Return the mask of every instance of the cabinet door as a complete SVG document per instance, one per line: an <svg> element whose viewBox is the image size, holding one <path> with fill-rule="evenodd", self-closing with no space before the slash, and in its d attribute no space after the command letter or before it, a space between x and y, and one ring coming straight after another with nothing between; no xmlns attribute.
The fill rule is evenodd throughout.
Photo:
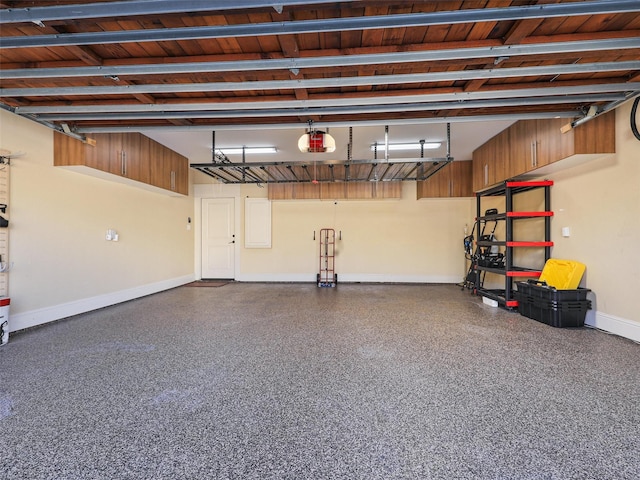
<svg viewBox="0 0 640 480"><path fill-rule="evenodd" d="M181 194L188 195L189 166L187 158L177 153L169 150L171 159L170 164L171 169L170 172L170 184L171 190Z"/></svg>
<svg viewBox="0 0 640 480"><path fill-rule="evenodd" d="M92 168L107 172L111 172L110 168L111 158L111 134L90 134L91 138L95 141L95 146L87 144L85 150L85 165Z"/></svg>
<svg viewBox="0 0 640 480"><path fill-rule="evenodd" d="M510 135L509 144L509 177L520 175L535 168L534 161L534 154L535 144L537 137L537 120L521 120L512 125L508 130Z"/></svg>
<svg viewBox="0 0 640 480"><path fill-rule="evenodd" d="M418 182L417 198L467 197L473 197L473 182L472 184L473 172L473 161L452 161L431 177L424 181Z"/></svg>
<svg viewBox="0 0 640 480"><path fill-rule="evenodd" d="M149 140L150 183L153 185L167 190L171 190L170 164L170 158L168 158L167 150L164 146L153 140Z"/></svg>
<svg viewBox="0 0 640 480"><path fill-rule="evenodd" d="M153 140L148 139L149 165L149 183L160 188L186 195L188 195L188 191L189 167L187 158L173 151Z"/></svg>
<svg viewBox="0 0 640 480"><path fill-rule="evenodd" d="M54 132L54 166L85 165L85 145L79 140L58 132Z"/></svg>
<svg viewBox="0 0 640 480"><path fill-rule="evenodd" d="M474 190L478 191L490 186L502 180L505 176L506 154L501 149L506 137L501 134L492 138L474 152L473 160L476 164L474 170Z"/></svg>
<svg viewBox="0 0 640 480"><path fill-rule="evenodd" d="M450 164L445 166L433 175L423 181L419 181L417 185L417 198L430 198L449 197L451 188L451 165L456 162L451 162Z"/></svg>
<svg viewBox="0 0 640 480"><path fill-rule="evenodd" d="M600 154L615 153L615 111L612 110L576 127L572 132L575 136L574 149L576 154Z"/></svg>
<svg viewBox="0 0 640 480"><path fill-rule="evenodd" d="M508 128L497 135L496 135L491 143L492 147L491 153L492 157L489 162L490 167L489 176L489 184L492 185L503 181L509 178L509 150L510 140Z"/></svg>
<svg viewBox="0 0 640 480"><path fill-rule="evenodd" d="M125 154L123 148L123 134L119 133L114 133L112 134L107 134L105 141L98 144L98 161L105 167L104 171L121 176L125 176Z"/></svg>
<svg viewBox="0 0 640 480"><path fill-rule="evenodd" d="M140 182L149 183L150 179L149 158L149 138L138 133L126 133L121 138L121 147L123 154L123 176Z"/></svg>
<svg viewBox="0 0 640 480"><path fill-rule="evenodd" d="M446 168L450 168L450 180L451 184L450 195L452 197L473 197L472 178L472 161L453 161Z"/></svg>
<svg viewBox="0 0 640 480"><path fill-rule="evenodd" d="M568 123L568 119L561 118L557 119L545 119L537 120L537 139L535 151L534 167L538 168L570 156L574 154L574 135L573 130L563 134L560 130L564 124Z"/></svg>
<svg viewBox="0 0 640 480"><path fill-rule="evenodd" d="M487 153L488 147L486 143L478 148L473 152L472 168L473 170L473 191L479 191L485 188L488 184L488 176Z"/></svg>

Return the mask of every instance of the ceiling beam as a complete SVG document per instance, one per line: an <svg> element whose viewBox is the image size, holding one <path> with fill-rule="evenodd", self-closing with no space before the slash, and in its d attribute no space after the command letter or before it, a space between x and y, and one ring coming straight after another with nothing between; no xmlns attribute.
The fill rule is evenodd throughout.
<svg viewBox="0 0 640 480"><path fill-rule="evenodd" d="M236 92L240 91L325 88L439 82L446 81L505 78L511 77L550 76L618 71L640 71L640 61L602 62L579 64L567 64L525 67L464 70L410 74L360 76L266 81L159 84L150 84L73 87L0 88L0 97L74 96L95 95L125 95L171 93ZM305 94L302 100L309 97Z"/></svg>
<svg viewBox="0 0 640 480"><path fill-rule="evenodd" d="M313 5L327 3L327 0L235 0L231 2L227 0L128 0L98 3L65 5L57 5L23 8L8 8L0 11L0 24L86 19L91 18L106 18L172 14L182 14L190 12L239 10L259 8L281 8L285 6ZM331 4L349 2L353 0L331 0Z"/></svg>
<svg viewBox="0 0 640 480"><path fill-rule="evenodd" d="M488 58L594 52L598 51L636 49L640 48L640 37L633 36L626 38L616 38L514 45L499 45L464 48L440 48L435 50L390 52L349 55L335 55L293 58L260 59L227 61L168 63L145 64L49 68L33 68L0 70L0 79L58 78L101 77L136 75L155 75L213 73L236 71L257 71L356 66L458 60L478 58Z"/></svg>
<svg viewBox="0 0 640 480"><path fill-rule="evenodd" d="M423 27L427 26L482 22L518 20L524 19L639 12L640 6L639 0L594 0L589 1L553 4L547 4L498 8L471 9L390 15L363 16L267 23L222 25L211 26L89 32L53 35L11 36L2 37L2 48L23 48L139 42L170 41L238 37L251 37L269 35L282 35L390 28Z"/></svg>
<svg viewBox="0 0 640 480"><path fill-rule="evenodd" d="M559 111L525 113L466 115L431 117L396 119L378 119L335 121L324 121L314 122L314 126L321 128L359 127L370 126L383 126L428 125L433 124L479 122L502 121L512 121L526 119L575 118L580 115L574 110L557 110ZM179 131L209 131L213 128L220 131L234 130L253 131L257 129L276 130L296 128L303 129L308 128L308 122L285 122L264 124L244 122L240 124L213 124L199 123L188 126L152 125L136 125L136 131L144 132ZM111 126L79 126L76 131L80 134L103 133L119 133L130 132L133 128L129 125L113 125Z"/></svg>
<svg viewBox="0 0 640 480"><path fill-rule="evenodd" d="M150 104L128 104L48 105L15 107L15 113L44 115L77 114L98 115L104 113L123 114L135 113L167 115L171 112L189 112L216 111L221 113L232 111L236 112L241 110L254 111L270 111L274 109L304 109L368 105L381 107L402 104L419 104L425 102L451 102L452 104L475 100L500 100L529 97L559 98L571 102L569 95L584 95L607 94L640 90L640 83L614 83L565 86L551 86L532 88L516 88L470 92L458 91L454 92L414 95L396 95L365 97L349 97L343 96L304 100L247 101L239 102L197 102Z"/></svg>
<svg viewBox="0 0 640 480"><path fill-rule="evenodd" d="M41 120L52 121L61 121L116 120L121 121L163 119L219 119L288 116L333 115L360 115L378 113L421 112L440 110L463 109L478 109L500 107L521 107L527 105L549 105L556 104L565 105L574 103L579 105L622 100L628 97L626 90L622 92L608 92L596 94L547 96L533 97L514 97L483 99L468 99L452 101L435 101L414 103L347 105L333 106L338 102L332 101L330 105L309 107L297 107L285 105L279 108L222 110L208 110L204 109L192 110L146 111L135 110L123 112L97 112L92 109L87 109L83 112L67 113L62 112L36 113L30 111L33 107L15 107L16 114L33 116ZM636 86L640 91L640 85Z"/></svg>
<svg viewBox="0 0 640 480"><path fill-rule="evenodd" d="M535 19L531 19L518 21L512 28L504 37L504 45L510 45L520 43L523 39L527 37L535 31L540 25L544 20L544 18L539 18Z"/></svg>

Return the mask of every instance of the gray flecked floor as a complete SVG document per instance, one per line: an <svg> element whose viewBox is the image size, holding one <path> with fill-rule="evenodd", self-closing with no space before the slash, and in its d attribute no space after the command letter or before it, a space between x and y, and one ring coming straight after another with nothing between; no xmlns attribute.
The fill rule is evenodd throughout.
<svg viewBox="0 0 640 480"><path fill-rule="evenodd" d="M180 288L16 334L0 350L0 479L637 479L640 471L640 345L590 329L556 329L518 315L483 305L480 300L452 285L348 285L320 289L311 284L231 284L217 288Z"/></svg>

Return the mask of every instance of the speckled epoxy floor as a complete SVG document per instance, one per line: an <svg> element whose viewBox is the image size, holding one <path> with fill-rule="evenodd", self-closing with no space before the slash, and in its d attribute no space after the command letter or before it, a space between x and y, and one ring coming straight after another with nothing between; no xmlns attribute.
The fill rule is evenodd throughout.
<svg viewBox="0 0 640 480"><path fill-rule="evenodd" d="M555 329L518 315L483 305L480 300L452 285L340 285L334 289L320 289L311 284L231 284L217 288L179 288L14 335L0 351L0 478L17 479L636 479L640 470L640 346L628 340L587 329Z"/></svg>

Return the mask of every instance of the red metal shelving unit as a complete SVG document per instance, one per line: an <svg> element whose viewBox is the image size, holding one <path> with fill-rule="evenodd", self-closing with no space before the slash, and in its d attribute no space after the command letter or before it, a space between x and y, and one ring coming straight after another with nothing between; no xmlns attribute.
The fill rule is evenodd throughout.
<svg viewBox="0 0 640 480"><path fill-rule="evenodd" d="M538 269L521 267L514 264L514 248L544 248L544 255L545 263L550 257L552 244L551 237L551 218L554 214L551 210L550 191L553 181L548 180L540 181L517 181L509 180L494 187L476 193L477 206L476 231L480 231L483 224L487 222L505 221L505 241L477 241L476 246L481 247L488 247L497 246L504 251L504 268L498 268L479 265L476 259L473 267L476 273L475 292L479 295L495 300L503 307L511 309L518 307L518 301L514 299L513 286L514 279L531 278L536 278L540 276L543 265ZM520 241L514 239L514 221L538 218L544 219L544 239L537 241ZM513 201L516 194L539 189L544 195L544 211L513 211ZM482 216L482 199L486 197L495 197L503 195L505 203L505 211L497 214ZM484 288L484 273L504 275L504 290L488 289Z"/></svg>

